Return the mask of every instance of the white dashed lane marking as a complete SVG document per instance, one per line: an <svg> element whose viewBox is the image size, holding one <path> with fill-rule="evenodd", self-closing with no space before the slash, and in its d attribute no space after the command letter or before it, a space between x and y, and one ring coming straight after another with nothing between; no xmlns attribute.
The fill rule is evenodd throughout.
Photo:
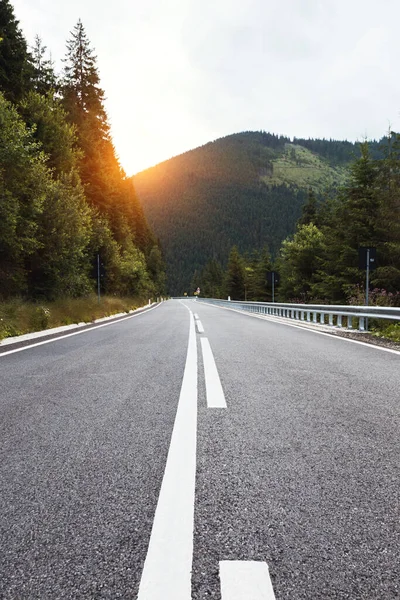
<svg viewBox="0 0 400 600"><path fill-rule="evenodd" d="M199 333L204 333L204 329L202 324L200 320L198 319L196 320L196 324L198 332Z"/></svg>
<svg viewBox="0 0 400 600"><path fill-rule="evenodd" d="M206 390L207 404L209 408L226 408L226 401L220 379L211 348L208 338L201 337L201 345L203 358Z"/></svg>
<svg viewBox="0 0 400 600"><path fill-rule="evenodd" d="M221 600L275 600L275 596L269 574L268 564L264 562L248 561L220 561Z"/></svg>

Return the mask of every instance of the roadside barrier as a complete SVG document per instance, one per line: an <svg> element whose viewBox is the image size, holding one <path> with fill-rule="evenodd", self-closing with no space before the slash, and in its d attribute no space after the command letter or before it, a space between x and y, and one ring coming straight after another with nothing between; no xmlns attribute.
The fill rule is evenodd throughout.
<svg viewBox="0 0 400 600"><path fill-rule="evenodd" d="M400 307L355 306L341 305L319 305L252 302L234 301L217 299L203 298L198 297L197 301L235 309L242 311L291 319L297 321L319 325L324 325L341 328L345 326L348 329L357 329L365 332L368 328L368 318L383 319L396 321L400 321Z"/></svg>

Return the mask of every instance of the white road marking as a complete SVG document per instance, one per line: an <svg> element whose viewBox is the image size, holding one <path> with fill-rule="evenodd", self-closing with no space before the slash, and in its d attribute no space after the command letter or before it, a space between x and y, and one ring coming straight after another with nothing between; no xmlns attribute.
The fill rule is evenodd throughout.
<svg viewBox="0 0 400 600"><path fill-rule="evenodd" d="M196 313L195 312L194 317L197 321L199 318L198 314Z"/></svg>
<svg viewBox="0 0 400 600"><path fill-rule="evenodd" d="M264 562L248 561L220 561L221 600L275 600L275 596L269 574L268 564Z"/></svg>
<svg viewBox="0 0 400 600"><path fill-rule="evenodd" d="M4 357L4 356L19 352L40 346L46 344L54 342L70 337L90 332L96 329L105 327L117 324L130 319L144 315L157 308L162 304L159 304L138 314L130 315L116 321L104 323L100 325L96 325L92 327L71 333L63 335L57 337L32 344L8 351L4 352L0 352L0 358ZM89 323L86 325L90 325Z"/></svg>
<svg viewBox="0 0 400 600"><path fill-rule="evenodd" d="M259 319L276 323L282 325L296 328L305 331L312 332L319 335L326 336L333 339L349 342L367 347L372 349L379 350L393 354L400 355L400 351L364 342L343 337L339 335L338 336L311 328L282 321L277 317L264 316L232 308L215 305L210 303L204 302L204 304L225 310L236 312L243 315Z"/></svg>
<svg viewBox="0 0 400 600"><path fill-rule="evenodd" d="M204 329L202 324L200 320L196 320L196 324L198 332L199 333L204 333Z"/></svg>
<svg viewBox="0 0 400 600"><path fill-rule="evenodd" d="M207 403L208 408L226 408L226 402L222 386L209 341L207 338L201 338L201 345L203 358L205 378Z"/></svg>
<svg viewBox="0 0 400 600"><path fill-rule="evenodd" d="M150 540L139 589L138 600L191 600L191 575L193 555L194 507L195 493L197 413L197 346L193 315L190 310L190 326L188 348L185 368L178 406L164 475L154 519Z"/></svg>

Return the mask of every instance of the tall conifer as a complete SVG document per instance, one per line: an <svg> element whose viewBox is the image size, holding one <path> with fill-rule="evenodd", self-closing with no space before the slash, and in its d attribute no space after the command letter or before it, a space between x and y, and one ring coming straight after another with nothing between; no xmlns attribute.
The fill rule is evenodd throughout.
<svg viewBox="0 0 400 600"><path fill-rule="evenodd" d="M32 81L35 91L41 94L46 94L55 89L57 84L54 68L54 64L51 58L46 56L47 47L44 45L40 36L36 35L32 51L33 76Z"/></svg>
<svg viewBox="0 0 400 600"><path fill-rule="evenodd" d="M3 92L6 99L14 103L18 102L28 90L32 88L32 81L33 69L30 56L25 39L19 27L19 23L15 17L13 7L8 0L0 0L0 91Z"/></svg>
<svg viewBox="0 0 400 600"><path fill-rule="evenodd" d="M225 284L226 295L230 296L232 300L244 300L245 292L245 274L243 261L236 246L234 246L230 253L227 269Z"/></svg>

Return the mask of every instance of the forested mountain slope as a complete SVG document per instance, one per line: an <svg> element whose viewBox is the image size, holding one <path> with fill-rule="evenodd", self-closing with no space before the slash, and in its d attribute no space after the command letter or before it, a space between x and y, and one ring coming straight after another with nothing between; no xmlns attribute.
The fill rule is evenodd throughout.
<svg viewBox="0 0 400 600"><path fill-rule="evenodd" d="M354 157L359 155L358 145L346 141L293 139L262 132L244 132L222 138L157 165L134 176L134 184L148 220L161 242L167 262L169 293L181 294L188 289L193 272L202 268L211 257L224 263L231 247L236 244L242 253L267 246L274 255L283 239L292 233L310 188L318 195L329 194L346 180L346 167ZM379 144L371 143L371 151L376 152Z"/></svg>

